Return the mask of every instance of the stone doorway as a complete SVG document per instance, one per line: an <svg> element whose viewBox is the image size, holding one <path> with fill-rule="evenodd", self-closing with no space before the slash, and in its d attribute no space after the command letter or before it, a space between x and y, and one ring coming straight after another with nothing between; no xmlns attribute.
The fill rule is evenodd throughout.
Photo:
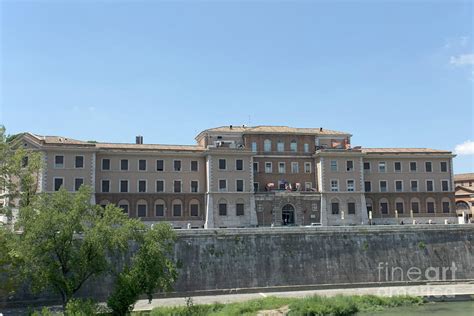
<svg viewBox="0 0 474 316"><path fill-rule="evenodd" d="M282 225L294 225L295 223L295 210L292 204L287 204L283 206L282 211Z"/></svg>

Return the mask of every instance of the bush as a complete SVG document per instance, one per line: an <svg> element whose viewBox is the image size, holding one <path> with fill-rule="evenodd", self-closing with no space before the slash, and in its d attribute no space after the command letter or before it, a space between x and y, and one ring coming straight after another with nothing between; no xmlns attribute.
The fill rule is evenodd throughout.
<svg viewBox="0 0 474 316"><path fill-rule="evenodd" d="M67 304L65 310L65 315L70 316L87 316L96 314L98 312L98 308L97 303L90 299L82 300L84 299L71 299Z"/></svg>

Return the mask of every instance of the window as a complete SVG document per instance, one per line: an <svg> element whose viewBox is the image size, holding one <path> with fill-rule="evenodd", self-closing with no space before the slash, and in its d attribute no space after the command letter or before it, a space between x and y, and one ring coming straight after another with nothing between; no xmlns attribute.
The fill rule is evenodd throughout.
<svg viewBox="0 0 474 316"><path fill-rule="evenodd" d="M102 180L101 183L101 192L106 193L110 192L110 181L108 180Z"/></svg>
<svg viewBox="0 0 474 316"><path fill-rule="evenodd" d="M416 172L417 170L417 163L415 162L410 162L410 171L412 172Z"/></svg>
<svg viewBox="0 0 474 316"><path fill-rule="evenodd" d="M443 202L442 205L443 209L443 213L449 213L450 211L450 202Z"/></svg>
<svg viewBox="0 0 474 316"><path fill-rule="evenodd" d="M331 180L331 191L335 192L339 191L338 182L338 180Z"/></svg>
<svg viewBox="0 0 474 316"><path fill-rule="evenodd" d="M123 193L127 193L129 190L128 180L120 180L120 192Z"/></svg>
<svg viewBox="0 0 474 316"><path fill-rule="evenodd" d="M161 193L159 192L164 192L164 181L162 180L157 180L156 183L156 192Z"/></svg>
<svg viewBox="0 0 474 316"><path fill-rule="evenodd" d="M174 160L173 164L174 168L174 171L179 171L177 172L181 171L181 160Z"/></svg>
<svg viewBox="0 0 474 316"><path fill-rule="evenodd" d="M237 203L236 206L236 216L244 216L244 204L242 203Z"/></svg>
<svg viewBox="0 0 474 316"><path fill-rule="evenodd" d="M291 165L291 169L292 173L298 173L299 171L299 163L297 162L292 162Z"/></svg>
<svg viewBox="0 0 474 316"><path fill-rule="evenodd" d="M403 190L403 181L401 180L396 180L395 183L395 191L398 192L402 192Z"/></svg>
<svg viewBox="0 0 474 316"><path fill-rule="evenodd" d="M156 170L159 171L164 171L164 160L156 160Z"/></svg>
<svg viewBox="0 0 474 316"><path fill-rule="evenodd" d="M226 170L226 159L219 159L218 164L219 170Z"/></svg>
<svg viewBox="0 0 474 316"><path fill-rule="evenodd" d="M75 156L75 168L84 168L84 156Z"/></svg>
<svg viewBox="0 0 474 316"><path fill-rule="evenodd" d="M219 206L219 215L222 216L226 216L227 214L227 204L225 203L219 203L218 208Z"/></svg>
<svg viewBox="0 0 474 316"><path fill-rule="evenodd" d="M432 172L432 162L427 162L429 161L425 162L425 172Z"/></svg>
<svg viewBox="0 0 474 316"><path fill-rule="evenodd" d="M331 170L331 171L336 172L337 172L338 168L337 167L337 161L335 160L331 160L330 164Z"/></svg>
<svg viewBox="0 0 474 316"><path fill-rule="evenodd" d="M371 192L371 183L370 181L366 181L365 180L364 185L365 192Z"/></svg>
<svg viewBox="0 0 474 316"><path fill-rule="evenodd" d="M278 172L284 174L282 173L286 173L286 164L283 162L279 162L278 167L279 172L278 170Z"/></svg>
<svg viewBox="0 0 474 316"><path fill-rule="evenodd" d="M62 178L54 178L54 191L59 191L59 190L63 185L64 179Z"/></svg>
<svg viewBox="0 0 474 316"><path fill-rule="evenodd" d="M284 142L278 141L277 144L277 151L280 152L284 152Z"/></svg>
<svg viewBox="0 0 474 316"><path fill-rule="evenodd" d="M193 160L192 162L191 160L191 171L198 171L198 161Z"/></svg>
<svg viewBox="0 0 474 316"><path fill-rule="evenodd" d="M305 182L305 190L307 191L311 191L312 187L312 182Z"/></svg>
<svg viewBox="0 0 474 316"><path fill-rule="evenodd" d="M159 217L163 217L164 215L165 209L163 204L156 204L155 207L155 216Z"/></svg>
<svg viewBox="0 0 474 316"><path fill-rule="evenodd" d="M434 202L430 201L428 202L427 203L427 213L434 213L435 211L435 206Z"/></svg>
<svg viewBox="0 0 474 316"><path fill-rule="evenodd" d="M432 180L427 180L426 183L426 190L429 192L433 192L434 190L434 185Z"/></svg>
<svg viewBox="0 0 474 316"><path fill-rule="evenodd" d="M147 190L147 184L146 180L139 180L138 183L138 192L141 193L145 193Z"/></svg>
<svg viewBox="0 0 474 316"><path fill-rule="evenodd" d="M412 180L411 183L411 191L413 192L417 192L418 190L418 181L416 180Z"/></svg>
<svg viewBox="0 0 474 316"><path fill-rule="evenodd" d="M396 209L399 214L402 214L404 211L404 203L402 202L396 202Z"/></svg>
<svg viewBox="0 0 474 316"><path fill-rule="evenodd" d="M354 180L347 180L347 191L353 192L354 190Z"/></svg>
<svg viewBox="0 0 474 316"><path fill-rule="evenodd" d="M254 182L253 184L254 192L258 192L259 190L259 183L258 182Z"/></svg>
<svg viewBox="0 0 474 316"><path fill-rule="evenodd" d="M348 214L355 214L355 203L353 202L348 202Z"/></svg>
<svg viewBox="0 0 474 316"><path fill-rule="evenodd" d="M440 162L440 166L441 172L447 172L447 162Z"/></svg>
<svg viewBox="0 0 474 316"><path fill-rule="evenodd" d="M252 142L251 144L251 148L252 152L257 152L257 142Z"/></svg>
<svg viewBox="0 0 474 316"><path fill-rule="evenodd" d="M237 159L236 162L236 170L240 171L243 170L243 160L241 159Z"/></svg>
<svg viewBox="0 0 474 316"><path fill-rule="evenodd" d="M394 168L395 172L401 172L402 170L401 162L395 162L394 164Z"/></svg>
<svg viewBox="0 0 474 316"><path fill-rule="evenodd" d="M370 171L371 167L371 166L370 162L364 162L364 171Z"/></svg>
<svg viewBox="0 0 474 316"><path fill-rule="evenodd" d="M137 216L140 217L146 217L147 209L147 205L145 204L137 204Z"/></svg>
<svg viewBox="0 0 474 316"><path fill-rule="evenodd" d="M413 212L414 213L419 213L419 202L412 202L411 205L411 209Z"/></svg>
<svg viewBox="0 0 474 316"><path fill-rule="evenodd" d="M194 204L190 204L190 216L195 217L199 216L199 204L193 203Z"/></svg>
<svg viewBox="0 0 474 316"><path fill-rule="evenodd" d="M331 205L331 210L333 215L339 214L339 203L337 202L332 202Z"/></svg>
<svg viewBox="0 0 474 316"><path fill-rule="evenodd" d="M293 152L297 152L297 143L294 139L290 144L290 150Z"/></svg>
<svg viewBox="0 0 474 316"><path fill-rule="evenodd" d="M128 214L129 209L129 205L127 204L119 204L118 207L122 209L123 213Z"/></svg>
<svg viewBox="0 0 474 316"><path fill-rule="evenodd" d="M174 193L181 193L182 189L181 191L181 181L179 180L175 180L174 183L173 187L174 191Z"/></svg>
<svg viewBox="0 0 474 316"><path fill-rule="evenodd" d="M272 173L272 163L270 162L266 162L265 165L265 173Z"/></svg>
<svg viewBox="0 0 474 316"><path fill-rule="evenodd" d="M380 162L378 163L379 171L380 172L386 172L386 163L384 162Z"/></svg>
<svg viewBox="0 0 474 316"><path fill-rule="evenodd" d="M271 140L266 139L265 141L264 139L264 151L266 152L270 152L271 150Z"/></svg>
<svg viewBox="0 0 474 316"><path fill-rule="evenodd" d="M382 214L388 214L388 203L386 202L381 202L380 205L380 210Z"/></svg>
<svg viewBox="0 0 474 316"><path fill-rule="evenodd" d="M380 181L380 192L387 192L387 181Z"/></svg>
<svg viewBox="0 0 474 316"><path fill-rule="evenodd" d="M128 169L128 161L129 163L128 159L121 159L120 162L120 169L123 171L127 171Z"/></svg>
<svg viewBox="0 0 474 316"><path fill-rule="evenodd" d="M354 170L354 165L353 161L346 161L346 171L348 171L349 172Z"/></svg>
<svg viewBox="0 0 474 316"><path fill-rule="evenodd" d="M311 173L311 162L305 162L304 167L304 172L307 173Z"/></svg>
<svg viewBox="0 0 474 316"><path fill-rule="evenodd" d="M138 162L138 167L139 171L146 171L147 169L147 161L143 159L140 159Z"/></svg>
<svg viewBox="0 0 474 316"><path fill-rule="evenodd" d="M223 179L220 179L219 182L219 191L227 191L227 180Z"/></svg>
<svg viewBox="0 0 474 316"><path fill-rule="evenodd" d="M110 170L110 159L102 159L102 170Z"/></svg>
<svg viewBox="0 0 474 316"><path fill-rule="evenodd" d="M309 145L310 144L306 143L304 145L304 152L307 153L309 152Z"/></svg>
<svg viewBox="0 0 474 316"><path fill-rule="evenodd" d="M243 192L244 190L244 181L242 180L236 180L236 191L239 192Z"/></svg>
<svg viewBox="0 0 474 316"><path fill-rule="evenodd" d="M64 168L64 156L62 155L56 155L55 158L55 168Z"/></svg>
<svg viewBox="0 0 474 316"><path fill-rule="evenodd" d="M28 166L29 159L28 156L23 156L25 157L22 157L21 167L24 168Z"/></svg>
<svg viewBox="0 0 474 316"><path fill-rule="evenodd" d="M74 183L74 190L77 191L78 191L83 184L84 183L84 179L82 178L75 178Z"/></svg>
<svg viewBox="0 0 474 316"><path fill-rule="evenodd" d="M253 171L254 173L258 173L259 171L259 164L258 162L254 162L253 165Z"/></svg>
<svg viewBox="0 0 474 316"><path fill-rule="evenodd" d="M192 182L191 180L191 192L193 193L197 193L198 191L198 181L193 180Z"/></svg>
<svg viewBox="0 0 474 316"><path fill-rule="evenodd" d="M442 191L449 191L449 184L448 180L442 180Z"/></svg>
<svg viewBox="0 0 474 316"><path fill-rule="evenodd" d="M173 211L173 216L176 217L180 217L182 213L182 204L179 202L174 202L172 207Z"/></svg>

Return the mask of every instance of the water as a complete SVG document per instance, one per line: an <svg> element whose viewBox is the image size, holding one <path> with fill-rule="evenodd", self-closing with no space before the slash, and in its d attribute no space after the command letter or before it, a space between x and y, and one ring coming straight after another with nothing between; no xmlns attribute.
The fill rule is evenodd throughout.
<svg viewBox="0 0 474 316"><path fill-rule="evenodd" d="M357 315L364 316L372 315L383 316L397 316L401 315L406 316L417 316L421 315L440 316L474 316L474 301L468 301L464 302L447 302L427 303L420 306L414 306L393 308L387 309L379 312L361 313Z"/></svg>

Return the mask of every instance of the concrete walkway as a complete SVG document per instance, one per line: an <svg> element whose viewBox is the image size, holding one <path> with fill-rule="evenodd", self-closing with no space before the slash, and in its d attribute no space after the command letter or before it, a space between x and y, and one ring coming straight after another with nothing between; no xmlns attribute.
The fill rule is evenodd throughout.
<svg viewBox="0 0 474 316"><path fill-rule="evenodd" d="M194 305L203 304L240 302L269 296L284 297L295 297L299 298L316 295L325 296L332 296L340 294L345 295L361 295L368 294L382 296L407 295L429 297L452 297L460 295L474 295L474 283L457 283L453 284L434 284L406 286L376 287L337 289L278 292L239 294L216 295L204 296L194 296L192 299ZM186 305L185 298L181 297L179 298L165 298L155 299L150 303L146 300L141 300L136 303L134 311L143 311L150 310L159 306L181 306Z"/></svg>

